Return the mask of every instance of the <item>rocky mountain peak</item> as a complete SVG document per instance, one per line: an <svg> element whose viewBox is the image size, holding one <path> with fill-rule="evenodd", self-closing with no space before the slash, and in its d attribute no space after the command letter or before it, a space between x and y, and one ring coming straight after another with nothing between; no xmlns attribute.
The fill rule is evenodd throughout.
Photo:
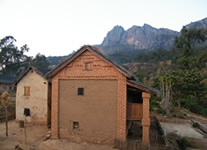
<svg viewBox="0 0 207 150"><path fill-rule="evenodd" d="M124 47L130 46L131 48L136 49L151 49L164 48L169 49L172 47L174 40L175 36L178 35L178 32L167 29L163 30L164 29L158 29L151 26L147 24L144 24L142 27L138 26L133 26L127 30L126 31L120 26L116 26L110 31L109 31L102 44L101 43L101 47L104 49L108 49L105 47L109 47L117 45ZM105 50L108 51L110 50Z"/></svg>
<svg viewBox="0 0 207 150"><path fill-rule="evenodd" d="M171 30L166 28L162 28L158 29L147 24L142 25L144 26L137 26L135 25L125 31L123 27L121 26L116 26L110 31L108 33L104 40L100 46L107 54L121 51L134 50L156 50L161 48L164 49L171 49L173 46L175 37L179 35L179 32ZM193 22L185 26L188 28L203 28L207 30L207 17L199 21Z"/></svg>
<svg viewBox="0 0 207 150"><path fill-rule="evenodd" d="M145 23L143 26L143 28L147 28L145 29L149 28L147 29L153 28L151 25Z"/></svg>
<svg viewBox="0 0 207 150"><path fill-rule="evenodd" d="M207 30L207 17L199 21L193 22L189 23L191 24L186 25L187 28L200 28L198 29L202 28L206 30Z"/></svg>
<svg viewBox="0 0 207 150"><path fill-rule="evenodd" d="M102 41L102 46L105 46L114 45L118 44L122 36L125 31L123 27L122 26L118 26L118 25L116 26L109 32L108 33L106 37L105 36L103 43Z"/></svg>

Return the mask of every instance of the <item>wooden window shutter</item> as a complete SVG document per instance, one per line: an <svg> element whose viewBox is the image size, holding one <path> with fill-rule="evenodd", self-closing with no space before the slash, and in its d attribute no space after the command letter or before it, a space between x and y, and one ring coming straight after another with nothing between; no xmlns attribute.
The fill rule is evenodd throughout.
<svg viewBox="0 0 207 150"><path fill-rule="evenodd" d="M26 96L30 96L30 87L24 87L24 95Z"/></svg>

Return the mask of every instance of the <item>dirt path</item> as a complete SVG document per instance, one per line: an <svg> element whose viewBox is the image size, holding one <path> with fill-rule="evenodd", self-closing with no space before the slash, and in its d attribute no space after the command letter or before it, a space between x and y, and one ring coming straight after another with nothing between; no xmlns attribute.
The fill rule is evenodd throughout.
<svg viewBox="0 0 207 150"><path fill-rule="evenodd" d="M26 145L25 142L25 135L24 128L19 128L19 123L18 123L14 121L9 121L8 125L9 131L9 135L7 138L5 135L5 123L0 123L0 140L1 144L0 145L0 149L4 150L8 150L12 149L13 150L16 145L21 145L19 146L25 149L29 149L31 145L35 145L39 144L40 141L43 140L48 131L48 128L45 126L40 126L32 127L28 125L27 124L26 131Z"/></svg>
<svg viewBox="0 0 207 150"><path fill-rule="evenodd" d="M35 126L27 125L26 129L27 137L26 144L25 141L25 135L24 128L20 128L18 123L15 121L9 121L8 126L9 124L9 135L7 138L5 135L5 123L0 123L0 150L14 150L15 146L18 145L25 150L115 150L112 146L104 145L100 145L92 144L84 142L78 143L69 142L68 140L50 140L44 141L45 138L48 133L49 129L45 126Z"/></svg>

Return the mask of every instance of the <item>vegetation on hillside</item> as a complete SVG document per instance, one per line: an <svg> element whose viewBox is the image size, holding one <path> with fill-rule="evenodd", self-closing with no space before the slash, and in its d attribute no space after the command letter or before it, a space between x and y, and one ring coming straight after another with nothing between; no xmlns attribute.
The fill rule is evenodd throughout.
<svg viewBox="0 0 207 150"><path fill-rule="evenodd" d="M160 103L167 113L171 104L179 108L185 108L191 111L202 115L207 116L207 81L207 47L203 43L206 41L207 33L204 29L198 29L194 28L188 29L184 27L181 32L180 36L176 37L175 41L174 46L171 50L160 49L151 51L143 50L131 50L131 49L109 54L109 57L133 72L134 72L137 77L140 81L159 89L160 89L162 97L162 101L157 103ZM151 105L155 107L156 105L156 111L164 112L163 110L155 104L156 102L153 100Z"/></svg>
<svg viewBox="0 0 207 150"><path fill-rule="evenodd" d="M186 108L193 112L206 116L207 116L207 109L206 111L207 103L207 83L203 82L206 76L205 72L203 70L206 66L207 59L206 55L207 51L207 48L200 48L198 51L195 47L206 40L206 34L204 30L200 29L187 29L184 27L181 32L181 35L175 39L175 49L173 49L176 53L175 57L170 57L175 60L173 61L175 68L169 72L165 72L165 74L157 77L157 80L155 80L154 86L160 89L162 94L163 103L167 103L167 107L165 104L164 107L166 111L170 107L168 106L168 100L174 103L179 109L182 107ZM170 88L171 94L168 93ZM165 95L168 95L167 99ZM164 81L161 79L165 79Z"/></svg>

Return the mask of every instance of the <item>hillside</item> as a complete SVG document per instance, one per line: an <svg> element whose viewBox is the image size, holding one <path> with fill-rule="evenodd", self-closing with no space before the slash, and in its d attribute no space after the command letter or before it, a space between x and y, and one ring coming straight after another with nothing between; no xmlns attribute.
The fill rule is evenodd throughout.
<svg viewBox="0 0 207 150"><path fill-rule="evenodd" d="M207 17L203 19L195 22L191 22L191 23L185 26L188 28L200 28L207 29Z"/></svg>
<svg viewBox="0 0 207 150"><path fill-rule="evenodd" d="M133 26L127 30L126 31L120 26L115 26L112 30L108 32L107 36L104 39L102 43L99 47L101 47L106 53L110 54L116 52L129 50L154 50L160 48L169 49L173 47L174 39L174 38L180 33L175 31L163 28L158 29L151 26L145 23L142 27L138 26Z"/></svg>
<svg viewBox="0 0 207 150"><path fill-rule="evenodd" d="M174 47L173 46L175 37L179 35L180 34L179 32L164 28L157 29L147 24L145 24L141 27L142 26L137 26L135 25L130 28L126 30L121 26L116 26L110 31L107 34L103 41L98 47L102 48L107 54L111 55L125 52L134 51L141 51L139 50L146 51L150 51L160 49L164 49L169 50ZM207 18L194 22L189 23L191 24L183 25L189 28L200 28L207 29Z"/></svg>

